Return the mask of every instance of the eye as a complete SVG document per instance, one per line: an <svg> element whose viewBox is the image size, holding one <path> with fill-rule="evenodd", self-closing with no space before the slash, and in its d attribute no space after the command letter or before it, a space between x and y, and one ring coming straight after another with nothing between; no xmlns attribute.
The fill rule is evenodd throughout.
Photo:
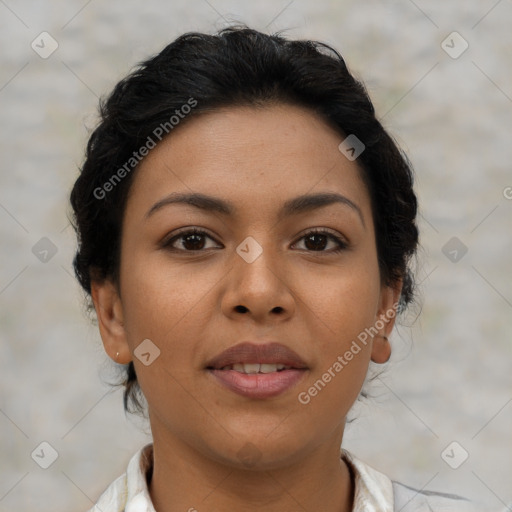
<svg viewBox="0 0 512 512"><path fill-rule="evenodd" d="M216 242L206 231L195 228L184 230L161 243L162 247L171 250L186 252L202 251L211 247L207 247L206 239ZM339 253L347 248L348 244L340 237L324 229L315 229L309 231L298 240L304 240L305 250L315 252ZM334 242L335 246L329 250L325 250L329 243L329 241Z"/></svg>
<svg viewBox="0 0 512 512"><path fill-rule="evenodd" d="M307 250L317 252L338 253L348 248L348 244L340 237L324 229L315 229L308 232L299 239L303 240ZM328 250L324 250L330 239L332 241L336 244L334 249Z"/></svg>
<svg viewBox="0 0 512 512"><path fill-rule="evenodd" d="M162 247L172 250L190 252L197 251L201 251L204 249L210 247L205 247L205 238L212 240L214 239L206 232L197 228L193 228L181 232L166 240L162 243ZM176 247L176 240L180 243L181 247Z"/></svg>

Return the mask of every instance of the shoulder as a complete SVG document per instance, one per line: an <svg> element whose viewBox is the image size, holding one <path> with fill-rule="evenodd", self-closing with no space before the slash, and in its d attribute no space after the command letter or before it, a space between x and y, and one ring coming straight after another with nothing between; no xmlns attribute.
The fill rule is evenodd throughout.
<svg viewBox="0 0 512 512"><path fill-rule="evenodd" d="M376 511L394 512L398 511L403 512L501 512L496 509L487 508L481 504L474 503L460 496L432 491L418 490L398 482L393 481L387 476L359 459L349 452L342 450L342 457L349 465L354 476L355 488L354 511L365 511L369 510Z"/></svg>
<svg viewBox="0 0 512 512"><path fill-rule="evenodd" d="M444 493L414 489L401 483L393 481L392 483L394 498L394 504L395 510L399 510L403 512L493 512L489 509L483 508L481 504L476 504L460 496Z"/></svg>
<svg viewBox="0 0 512 512"><path fill-rule="evenodd" d="M144 510L154 512L149 495L147 484L147 473L152 467L152 445L150 444L139 450L131 459L128 465L126 472L109 485L101 495L96 503L88 512L127 512L136 510L139 511Z"/></svg>
<svg viewBox="0 0 512 512"><path fill-rule="evenodd" d="M97 502L88 512L123 512L126 504L127 488L127 474L125 473L110 484L107 488L101 495Z"/></svg>

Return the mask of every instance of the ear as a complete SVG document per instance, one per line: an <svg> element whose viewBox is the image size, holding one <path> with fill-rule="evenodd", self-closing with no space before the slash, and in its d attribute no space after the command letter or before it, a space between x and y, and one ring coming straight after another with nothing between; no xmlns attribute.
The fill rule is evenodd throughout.
<svg viewBox="0 0 512 512"><path fill-rule="evenodd" d="M120 364L128 364L132 359L131 353L126 339L126 335L124 327L122 303L115 285L109 278L102 281L91 281L91 294L98 320L98 325L105 350L111 359Z"/></svg>
<svg viewBox="0 0 512 512"><path fill-rule="evenodd" d="M387 362L391 355L391 346L388 339L394 327L398 304L403 284L401 279L395 286L382 285L381 290L379 304L374 326L378 333L374 335L372 346L371 360L380 364Z"/></svg>

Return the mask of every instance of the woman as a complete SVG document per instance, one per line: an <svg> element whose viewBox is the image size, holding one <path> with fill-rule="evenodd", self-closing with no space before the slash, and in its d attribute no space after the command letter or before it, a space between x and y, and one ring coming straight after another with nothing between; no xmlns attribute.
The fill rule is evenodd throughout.
<svg viewBox="0 0 512 512"><path fill-rule="evenodd" d="M74 262L76 275L93 304L105 350L116 363L126 366L125 409L143 411L145 401L154 441L134 455L125 474L108 487L92 510L99 511L314 511L473 510L467 501L459 497L417 491L396 483L340 448L348 411L359 396L371 361L383 365L392 353L389 339L396 317L414 300L414 279L408 264L417 249L416 201L410 164L378 121L363 85L352 77L339 53L324 44L266 35L244 27L231 27L213 35L186 33L121 81L101 107L101 122L90 138L84 165L70 195L79 245Z"/></svg>

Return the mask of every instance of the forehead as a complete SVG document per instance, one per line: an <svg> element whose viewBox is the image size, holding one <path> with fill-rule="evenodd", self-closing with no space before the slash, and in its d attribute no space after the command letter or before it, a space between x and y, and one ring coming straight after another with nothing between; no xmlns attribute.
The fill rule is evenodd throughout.
<svg viewBox="0 0 512 512"><path fill-rule="evenodd" d="M150 208L151 203L174 191L202 193L226 198L237 206L237 210L246 210L251 207L262 212L274 208L273 203L283 203L288 198L319 191L329 191L341 193L356 202L363 203L370 201L361 176L361 170L355 161L350 161L339 151L338 146L345 137L309 109L288 105L275 105L262 108L244 107L230 107L195 115L173 131L147 155L138 167L130 193L132 206Z"/></svg>

